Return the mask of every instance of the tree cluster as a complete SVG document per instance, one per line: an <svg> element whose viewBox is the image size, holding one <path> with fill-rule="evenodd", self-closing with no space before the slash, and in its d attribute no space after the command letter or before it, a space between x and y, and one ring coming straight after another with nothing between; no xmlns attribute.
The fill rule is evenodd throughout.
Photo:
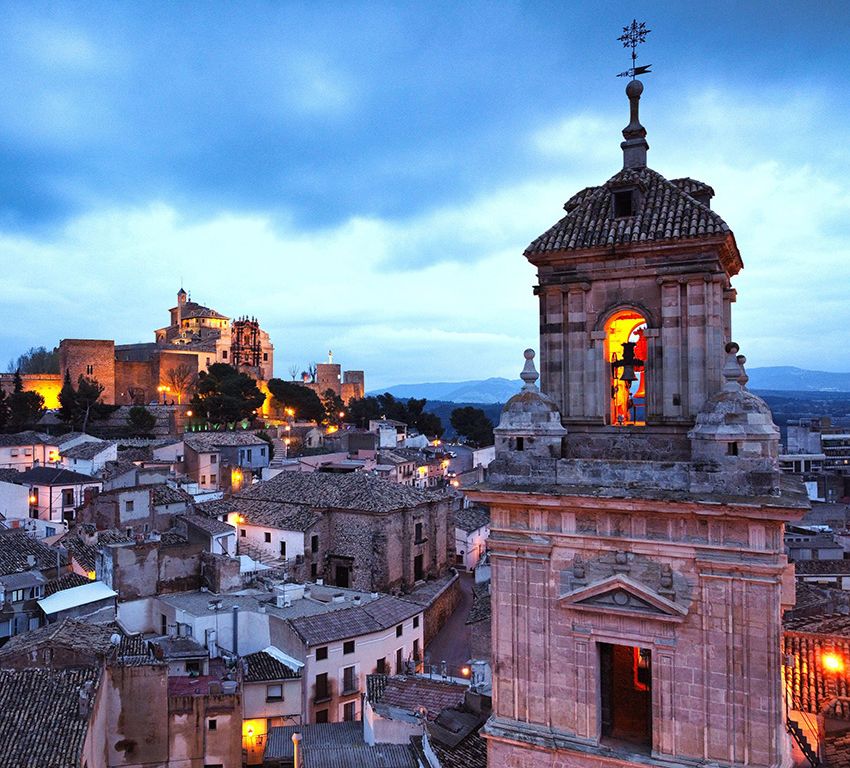
<svg viewBox="0 0 850 768"><path fill-rule="evenodd" d="M156 423L156 418L146 407L137 405L130 408L128 413L127 420L130 427L137 433L143 435L149 434L153 429Z"/></svg>
<svg viewBox="0 0 850 768"><path fill-rule="evenodd" d="M195 393L191 401L195 415L218 429L252 417L265 401L265 394L258 389L255 379L225 363L214 363L207 371L199 374Z"/></svg>
<svg viewBox="0 0 850 768"><path fill-rule="evenodd" d="M86 432L90 421L94 419L104 419L116 410L118 406L104 404L100 399L105 387L95 379L80 375L75 389L69 373L66 369L61 390L58 397L60 405L58 413L59 418L75 430Z"/></svg>
<svg viewBox="0 0 850 768"><path fill-rule="evenodd" d="M44 399L38 392L24 390L20 372L15 372L13 391L8 395L4 390L0 389L0 429L8 429L13 432L20 431L29 426L33 426L40 418L44 412Z"/></svg>
<svg viewBox="0 0 850 768"><path fill-rule="evenodd" d="M321 424L325 417L325 410L322 402L316 393L311 389L298 383L285 381L277 378L273 378L268 381L268 388L274 399L274 406L281 410L289 409L293 411L294 418L303 421L314 421Z"/></svg>
<svg viewBox="0 0 850 768"><path fill-rule="evenodd" d="M453 410L450 417L450 422L455 431L467 442L472 443L478 446L492 445L494 441L493 424L482 409L469 406L464 406Z"/></svg>
<svg viewBox="0 0 850 768"><path fill-rule="evenodd" d="M9 360L8 372L16 372L20 374L56 374L60 373L59 358L59 350L55 347L51 352L42 346L38 347L32 347L15 360Z"/></svg>
<svg viewBox="0 0 850 768"><path fill-rule="evenodd" d="M367 428L370 420L376 420L384 417L405 423L410 427L417 429L421 434L440 437L443 433L444 428L438 415L424 411L427 400L411 398L406 401L395 398L390 392L380 395L351 400L348 406L347 420L362 428Z"/></svg>

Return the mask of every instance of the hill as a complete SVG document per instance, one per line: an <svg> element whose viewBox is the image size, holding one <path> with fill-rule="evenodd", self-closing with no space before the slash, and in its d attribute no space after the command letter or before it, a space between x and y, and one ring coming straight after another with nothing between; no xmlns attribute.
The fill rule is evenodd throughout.
<svg viewBox="0 0 850 768"><path fill-rule="evenodd" d="M493 377L482 380L472 380L456 382L439 382L396 385L384 389L369 391L370 396L388 392L398 398L425 398L429 401L439 401L478 405L492 403L504 403L522 387L521 380ZM755 390L766 390L776 392L850 392L850 374L808 370L790 366L748 368L749 381L748 388Z"/></svg>

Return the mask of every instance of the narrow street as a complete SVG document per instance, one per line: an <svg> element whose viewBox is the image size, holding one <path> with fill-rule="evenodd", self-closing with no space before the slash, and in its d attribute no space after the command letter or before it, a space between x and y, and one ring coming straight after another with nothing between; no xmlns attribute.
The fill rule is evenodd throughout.
<svg viewBox="0 0 850 768"><path fill-rule="evenodd" d="M447 673L453 676L460 676L460 670L469 661L471 654L469 636L469 627L465 625L472 603L472 588L474 581L473 573L460 572L461 599L446 623L425 650L429 663L438 667L442 661L446 661L448 666Z"/></svg>

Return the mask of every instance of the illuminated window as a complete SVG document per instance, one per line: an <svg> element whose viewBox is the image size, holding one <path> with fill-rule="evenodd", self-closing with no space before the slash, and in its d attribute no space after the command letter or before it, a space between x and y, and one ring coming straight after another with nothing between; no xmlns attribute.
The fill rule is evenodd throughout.
<svg viewBox="0 0 850 768"><path fill-rule="evenodd" d="M610 402L609 423L616 426L637 425L646 425L646 367L647 347L646 334L647 324L645 318L633 310L620 310L611 316L605 325L605 358L609 365L610 387Z"/></svg>

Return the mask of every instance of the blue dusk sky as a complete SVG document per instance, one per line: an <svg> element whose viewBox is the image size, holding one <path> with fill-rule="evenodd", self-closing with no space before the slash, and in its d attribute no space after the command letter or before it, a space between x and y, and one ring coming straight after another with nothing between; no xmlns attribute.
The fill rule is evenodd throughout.
<svg viewBox="0 0 850 768"><path fill-rule="evenodd" d="M602 183L621 168L620 131L629 120L623 80L613 76L631 64L617 37L638 11L652 30L638 60L652 65L640 109L650 145L649 165L670 179L687 175L710 183L717 193L712 205L734 230L746 269L735 280L734 336L753 366L788 364L845 371L850 309L850 96L848 92L850 4L843 2L333 2L306 2L127 2L3 3L0 48L0 256L2 260L0 362L36 345L54 346L62 338L113 338L119 343L153 341L182 282L194 299L230 316L254 314L273 337L278 377L333 353L343 367L366 369L368 389L399 383L518 375L525 346L537 347L536 275L521 253L531 240L561 217L563 202L582 187Z"/></svg>

